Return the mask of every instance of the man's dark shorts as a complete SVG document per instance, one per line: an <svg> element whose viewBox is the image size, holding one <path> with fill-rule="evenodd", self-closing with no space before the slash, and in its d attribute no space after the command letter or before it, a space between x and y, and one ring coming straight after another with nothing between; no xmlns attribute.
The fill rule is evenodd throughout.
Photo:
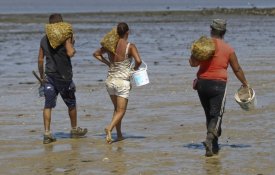
<svg viewBox="0 0 275 175"><path fill-rule="evenodd" d="M54 108L56 105L57 97L59 93L67 106L67 107L72 108L76 106L76 102L75 93L76 90L75 85L73 81L63 81L57 80L48 76L47 77L47 81L44 85L45 103L45 108Z"/></svg>

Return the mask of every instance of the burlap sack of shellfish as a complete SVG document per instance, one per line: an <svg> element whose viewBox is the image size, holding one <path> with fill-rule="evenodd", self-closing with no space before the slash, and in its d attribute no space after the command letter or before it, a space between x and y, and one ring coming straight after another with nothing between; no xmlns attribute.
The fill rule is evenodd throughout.
<svg viewBox="0 0 275 175"><path fill-rule="evenodd" d="M55 49L56 48L65 42L68 38L72 37L73 33L72 29L72 25L68 23L64 22L58 22L60 23L46 24L45 28L47 37L49 41L51 46Z"/></svg>
<svg viewBox="0 0 275 175"><path fill-rule="evenodd" d="M118 36L116 27L113 27L115 28L111 28L113 29L105 35L101 40L100 43L102 46L103 47L109 51L113 53L115 53L117 44L119 39L119 36Z"/></svg>
<svg viewBox="0 0 275 175"><path fill-rule="evenodd" d="M207 60L213 57L215 53L215 44L212 38L206 37L207 36L202 36L192 44L191 51L192 56L198 60L202 61Z"/></svg>

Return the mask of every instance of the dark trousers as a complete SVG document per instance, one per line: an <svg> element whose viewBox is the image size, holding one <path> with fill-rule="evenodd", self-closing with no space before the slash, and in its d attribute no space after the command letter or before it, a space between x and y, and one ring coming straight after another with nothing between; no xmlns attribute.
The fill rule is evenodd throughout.
<svg viewBox="0 0 275 175"><path fill-rule="evenodd" d="M206 120L207 134L209 137L209 133L215 137L211 139L217 139L221 134L221 128L222 118L224 111L225 104L226 86L226 82L222 81L214 80L199 79L197 83L197 89L200 100L205 112Z"/></svg>

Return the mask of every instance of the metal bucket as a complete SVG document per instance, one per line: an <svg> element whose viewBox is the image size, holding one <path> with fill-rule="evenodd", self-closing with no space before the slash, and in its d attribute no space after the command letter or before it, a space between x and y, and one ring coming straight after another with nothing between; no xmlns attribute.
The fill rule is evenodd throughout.
<svg viewBox="0 0 275 175"><path fill-rule="evenodd" d="M249 88L240 87L236 93L235 94L235 99L236 101L240 106L243 110L248 111L255 108L256 106L256 102L257 104L255 92L252 88L249 87Z"/></svg>

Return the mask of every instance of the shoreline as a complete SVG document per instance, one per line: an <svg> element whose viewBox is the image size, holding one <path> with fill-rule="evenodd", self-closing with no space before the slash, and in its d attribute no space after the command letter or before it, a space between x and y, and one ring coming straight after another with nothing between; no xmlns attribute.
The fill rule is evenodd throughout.
<svg viewBox="0 0 275 175"><path fill-rule="evenodd" d="M198 17L196 18L206 17L217 16L215 17L224 16L245 16L249 17L253 16L262 17L271 17L275 16L275 8L260 8L262 9L254 8L236 8L232 9L226 8L216 8L214 9L191 10L179 11L147 11L125 12L92 12L62 13L66 20L73 23L101 23L118 21L118 16L120 20L128 19L132 19L131 22L145 23L150 22L156 22L154 23L163 22L168 22L166 23L175 22L179 22L186 21L186 18L191 18ZM22 24L35 23L46 23L49 15L48 13L25 13L19 14L0 14L0 23L18 23Z"/></svg>
<svg viewBox="0 0 275 175"><path fill-rule="evenodd" d="M144 15L173 15L188 14L192 15L193 14L210 15L217 14L223 14L228 15L226 14L247 15L267 15L274 16L275 14L275 7L265 8L259 8L255 7L247 8L229 8L217 7L215 8L204 8L200 9L184 10L160 10L146 11L148 10L142 11L109 11L89 12L62 12L62 14L67 15L73 15L77 14L84 15L133 15L131 16L143 14ZM23 15L31 15L48 16L49 13L41 12L42 13L38 13L34 12L36 13L0 13L0 16L5 16L10 15L14 16Z"/></svg>

